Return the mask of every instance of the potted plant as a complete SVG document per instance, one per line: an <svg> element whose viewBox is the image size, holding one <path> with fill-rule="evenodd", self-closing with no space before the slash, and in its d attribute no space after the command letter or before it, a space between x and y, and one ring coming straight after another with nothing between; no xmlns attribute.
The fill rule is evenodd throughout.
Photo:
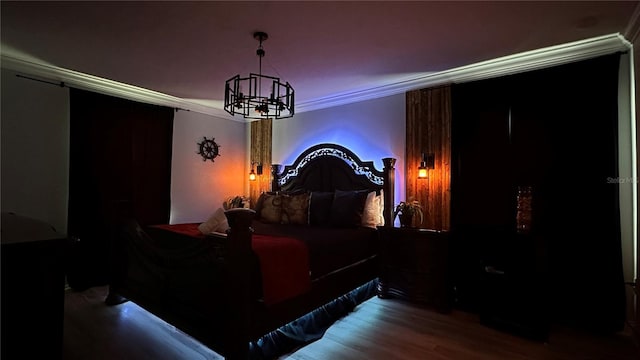
<svg viewBox="0 0 640 360"><path fill-rule="evenodd" d="M419 216L420 220L418 224L422 224L424 219L424 215L422 207L416 199L412 201L403 201L396 205L394 209L394 220L397 215L400 221L401 227L411 227L413 220L416 215Z"/></svg>
<svg viewBox="0 0 640 360"><path fill-rule="evenodd" d="M246 197L238 195L238 196L231 197L227 199L227 200L223 202L223 206L224 210L227 210L235 208L248 208L249 206L249 199Z"/></svg>

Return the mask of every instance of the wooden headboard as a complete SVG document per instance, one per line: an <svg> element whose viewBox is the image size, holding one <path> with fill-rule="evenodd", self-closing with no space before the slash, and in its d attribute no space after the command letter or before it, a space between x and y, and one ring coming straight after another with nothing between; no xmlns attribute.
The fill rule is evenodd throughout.
<svg viewBox="0 0 640 360"><path fill-rule="evenodd" d="M278 164L272 165L272 191L294 191L298 190L313 191L358 190L366 189L379 191L383 190L385 207L384 212L385 224L393 227L393 216L395 172L395 158L386 158L382 159L384 166L382 171L376 169L372 161L363 161L350 150L338 144L324 143L312 146L300 154L291 165L287 165L280 171L282 166Z"/></svg>

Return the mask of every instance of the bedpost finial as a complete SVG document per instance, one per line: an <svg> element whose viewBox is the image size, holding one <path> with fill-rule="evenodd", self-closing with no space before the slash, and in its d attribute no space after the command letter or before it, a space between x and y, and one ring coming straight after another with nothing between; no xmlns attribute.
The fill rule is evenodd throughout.
<svg viewBox="0 0 640 360"><path fill-rule="evenodd" d="M225 211L225 214L227 218L229 225L232 230L234 229L249 228L256 212L254 210L247 208L232 208Z"/></svg>
<svg viewBox="0 0 640 360"><path fill-rule="evenodd" d="M393 169L395 165L396 161L396 159L394 158L384 158L382 159L384 167L387 168Z"/></svg>

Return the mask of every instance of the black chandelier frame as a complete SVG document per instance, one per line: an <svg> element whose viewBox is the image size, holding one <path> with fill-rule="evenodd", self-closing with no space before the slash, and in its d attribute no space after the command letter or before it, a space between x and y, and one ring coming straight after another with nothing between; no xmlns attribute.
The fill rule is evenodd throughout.
<svg viewBox="0 0 640 360"><path fill-rule="evenodd" d="M254 38L260 41L260 46L256 52L259 58L259 73L250 73L248 77L241 77L237 75L226 81L225 88L224 108L230 115L234 116L238 114L248 119L266 119L273 118L278 119L292 117L294 114L294 88L287 82L283 82L277 77L262 74L262 58L265 54L261 43L269 37L265 32L254 32ZM267 95L263 95L263 90L270 90ZM244 93L243 89L248 89L248 93ZM267 85L263 87L263 82Z"/></svg>

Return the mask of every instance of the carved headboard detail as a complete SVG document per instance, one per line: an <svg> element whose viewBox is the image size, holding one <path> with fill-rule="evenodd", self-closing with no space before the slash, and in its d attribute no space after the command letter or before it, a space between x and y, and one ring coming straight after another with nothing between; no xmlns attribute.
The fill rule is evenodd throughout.
<svg viewBox="0 0 640 360"><path fill-rule="evenodd" d="M297 190L314 191L355 190L369 189L384 192L385 208L384 212L385 224L393 224L392 214L394 201L395 159L391 158L382 159L385 167L382 171L375 168L373 161L363 161L350 150L338 144L322 143L313 146L301 153L291 165L287 165L280 171L282 165L276 164L272 165L272 191L293 191Z"/></svg>

